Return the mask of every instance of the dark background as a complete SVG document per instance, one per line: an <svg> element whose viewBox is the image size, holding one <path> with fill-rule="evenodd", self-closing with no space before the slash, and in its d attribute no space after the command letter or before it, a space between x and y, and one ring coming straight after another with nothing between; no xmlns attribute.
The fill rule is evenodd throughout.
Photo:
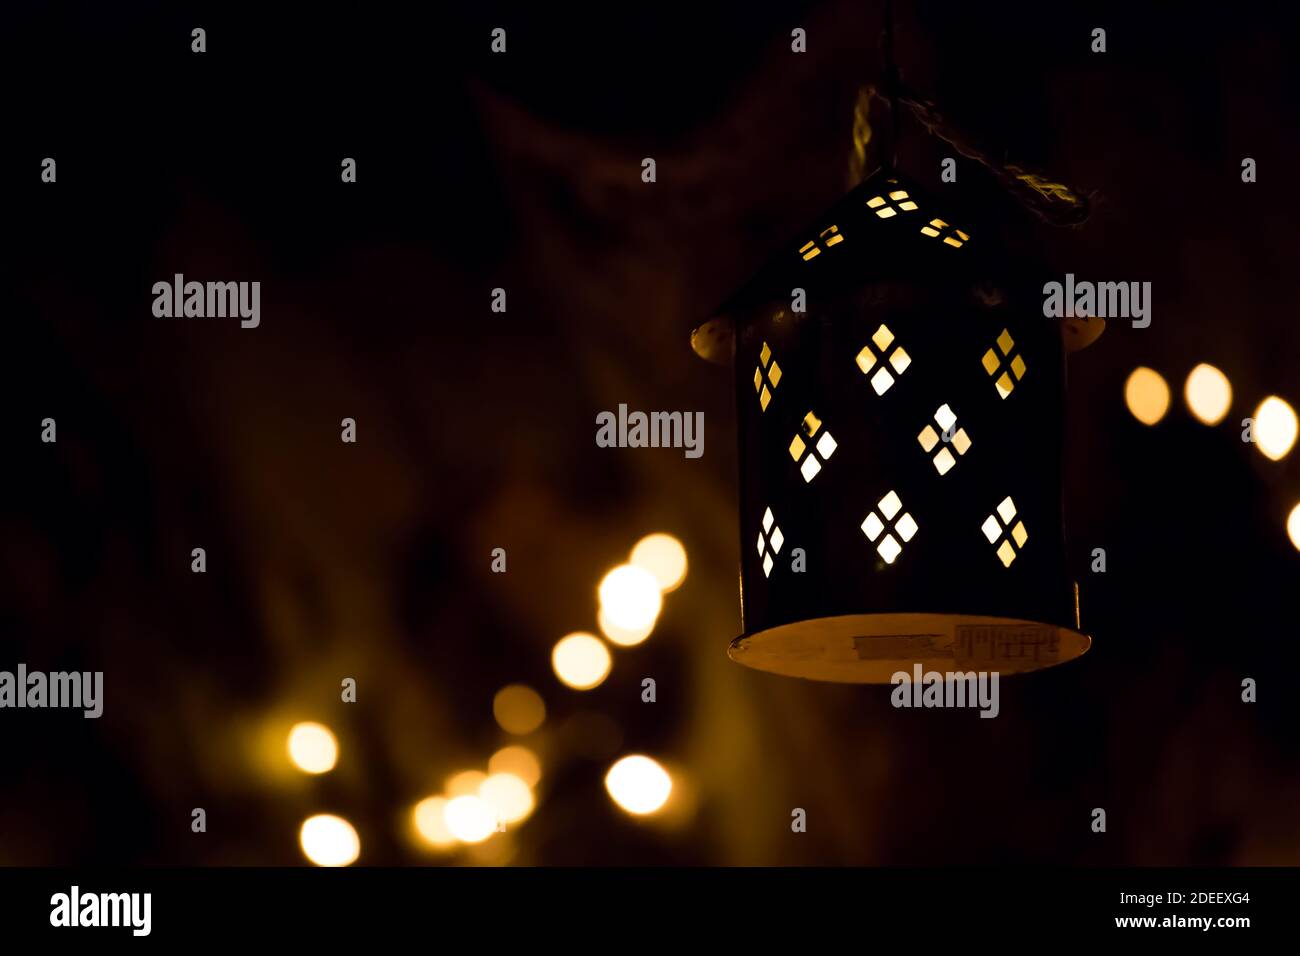
<svg viewBox="0 0 1300 956"><path fill-rule="evenodd" d="M956 188L1006 235L1083 278L1153 282L1153 325L1142 331L1119 322L1070 364L1066 513L1092 653L1073 664L1004 685L999 720L960 711L894 711L885 689L810 684L743 670L723 654L738 625L731 379L690 352L687 330L845 188L854 97L879 72L880 3L345 7L237 8L224 4L5 4L0 37L4 81L4 336L0 668L104 670L107 704L98 722L67 711L0 711L0 863L298 863L297 824L314 811L346 815L362 834L362 862L845 864L953 863L1290 864L1300 863L1300 745L1295 714L1297 554L1283 525L1300 492L1297 455L1274 464L1240 440L1240 421L1269 392L1298 401L1296 21L1263 5L899 3L897 52L906 80L979 138L1096 196L1093 218L1078 231L1042 226L965 162ZM492 719L492 694L514 680L539 688L548 705L538 810L485 853L428 858L402 837L408 806L506 741ZM687 545L692 569L644 646L617 651L611 679L587 695L565 690L550 673L549 648L565 632L595 629L595 584L643 533L670 530ZM624 402L632 408L705 411L706 455L596 448L594 415ZM150 285L172 275L262 281L262 322L154 319ZM612 759L640 749L677 768L690 812L638 824L611 806L600 780ZM259 764L252 741L277 719L326 721L342 741L339 768L314 779ZM1228 420L1206 429L1181 406L1182 378L1201 360L1223 368L1236 389ZM1125 411L1122 384L1137 364L1160 370L1176 392L1168 418L1148 429ZM901 165L933 190L944 148L905 125ZM489 574L489 551L508 549L509 573ZM508 29L508 54L489 54L492 27ZM341 157L357 158L358 184L339 183ZM339 442L341 417L358 419L358 444ZM1092 548L1107 548L1108 573L1087 573ZM337 701L343 676L358 679L358 703ZM58 184L39 182L42 157L57 158ZM1108 53L1089 52L1092 27L1108 29ZM808 30L809 53L789 52L794 26ZM643 676L657 678L658 703L640 703ZM58 419L58 444L38 440L45 416ZM1243 677L1259 681L1259 703L1240 702ZM192 27L207 29L208 53L190 53ZM790 832L791 808L808 810L808 833ZM1240 182L1244 156L1258 160L1259 183ZM207 809L208 833L190 832L191 808ZM1108 833L1090 832L1091 808L1107 809ZM202 546L209 572L190 573L190 548ZM644 156L657 158L658 183L641 183ZM488 309L496 286L508 289L508 313Z"/></svg>

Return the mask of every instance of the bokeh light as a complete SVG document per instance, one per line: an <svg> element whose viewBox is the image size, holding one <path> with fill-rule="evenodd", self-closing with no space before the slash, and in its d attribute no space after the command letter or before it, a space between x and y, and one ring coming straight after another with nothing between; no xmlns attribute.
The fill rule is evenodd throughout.
<svg viewBox="0 0 1300 956"><path fill-rule="evenodd" d="M1300 501L1293 508L1288 516L1287 525L1288 534L1293 545L1298 550L1300 550Z"/></svg>
<svg viewBox="0 0 1300 956"><path fill-rule="evenodd" d="M1297 438L1298 425L1296 413L1290 404L1276 396L1269 396L1260 403L1254 414L1253 434L1258 448L1268 458L1275 461L1280 460L1290 452Z"/></svg>
<svg viewBox="0 0 1300 956"><path fill-rule="evenodd" d="M338 746L334 734L325 725L314 722L300 722L292 727L287 737L287 750L292 763L304 772L311 774L320 774L332 770L337 762Z"/></svg>
<svg viewBox="0 0 1300 956"><path fill-rule="evenodd" d="M603 682L611 670L612 660L609 650L599 638L587 633L573 633L561 639L555 646L552 653L552 663L555 673L562 682L573 689L584 690L594 688Z"/></svg>
<svg viewBox="0 0 1300 956"><path fill-rule="evenodd" d="M487 775L482 771L470 769L456 773L447 778L444 789L446 794L451 797L477 793L479 788Z"/></svg>
<svg viewBox="0 0 1300 956"><path fill-rule="evenodd" d="M488 768L490 774L509 773L521 778L529 787L536 787L541 777L541 767L537 757L527 748L516 744L499 750L489 759Z"/></svg>
<svg viewBox="0 0 1300 956"><path fill-rule="evenodd" d="M519 683L502 688L495 696L493 702L493 710L494 716L500 726L509 733L519 735L526 735L536 730L545 720L545 705L539 694L528 686Z"/></svg>
<svg viewBox="0 0 1300 956"><path fill-rule="evenodd" d="M618 566L606 574L599 585L598 592L601 612L614 627L635 631L653 625L662 607L662 595L658 581L649 571L634 565L627 564Z"/></svg>
<svg viewBox="0 0 1300 956"><path fill-rule="evenodd" d="M520 821L530 814L534 806L534 799L528 784L522 779L510 773L498 773L487 777L480 787L478 796L495 811L495 816L508 823Z"/></svg>
<svg viewBox="0 0 1300 956"><path fill-rule="evenodd" d="M1170 390L1164 378L1155 370L1145 367L1138 367L1130 375L1125 384L1125 400L1129 410L1137 420L1147 425L1155 425L1166 415L1170 402Z"/></svg>
<svg viewBox="0 0 1300 956"><path fill-rule="evenodd" d="M1189 409L1198 420L1207 425L1216 425L1226 416L1231 405L1232 391L1229 380L1222 371L1211 365L1203 363L1197 365L1189 374L1185 382L1184 395Z"/></svg>
<svg viewBox="0 0 1300 956"><path fill-rule="evenodd" d="M646 755L631 755L618 760L609 770L605 779L605 786L614 802L627 812L637 815L652 814L663 807L672 790L672 780L667 771L656 761Z"/></svg>
<svg viewBox="0 0 1300 956"><path fill-rule="evenodd" d="M347 866L358 858L360 851L360 841L357 832L349 822L341 817L329 814L319 814L305 820L300 831L300 845L305 856L315 865L330 867Z"/></svg>
<svg viewBox="0 0 1300 956"><path fill-rule="evenodd" d="M413 809L413 821L416 831L425 842L435 847L446 847L456 843L456 838L446 823L445 810L449 800L442 796L432 796L420 801Z"/></svg>
<svg viewBox="0 0 1300 956"><path fill-rule="evenodd" d="M651 621L639 628L628 628L618 627L612 624L602 608L598 613L598 624L601 631L610 642L625 647L637 645L647 639L653 631L655 622Z"/></svg>
<svg viewBox="0 0 1300 956"><path fill-rule="evenodd" d="M444 806L444 818L447 828L456 839L464 843L471 844L479 843L487 839L497 830L497 816L492 806L476 795L463 795L452 799Z"/></svg>
<svg viewBox="0 0 1300 956"><path fill-rule="evenodd" d="M687 574L688 564L686 551L678 539L668 533L655 533L642 538L634 547L630 556L630 563L647 571L654 576L662 592L670 592L679 586Z"/></svg>

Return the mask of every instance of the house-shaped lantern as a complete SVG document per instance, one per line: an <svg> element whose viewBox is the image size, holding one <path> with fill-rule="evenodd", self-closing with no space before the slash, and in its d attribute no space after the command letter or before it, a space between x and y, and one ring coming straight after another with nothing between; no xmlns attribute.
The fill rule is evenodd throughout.
<svg viewBox="0 0 1300 956"><path fill-rule="evenodd" d="M1081 656L1091 643L1080 630L1077 589L1066 568L1061 495L1066 346L1080 346L1099 332L1097 322L1063 323L1043 317L1041 280L1031 285L1008 258L994 255L977 227L963 222L896 171L882 170L862 182L784 250L738 294L692 333L692 348L705 359L734 365L738 425L742 633L729 646L732 659L771 673L833 681L886 684L898 670L1029 672Z"/></svg>

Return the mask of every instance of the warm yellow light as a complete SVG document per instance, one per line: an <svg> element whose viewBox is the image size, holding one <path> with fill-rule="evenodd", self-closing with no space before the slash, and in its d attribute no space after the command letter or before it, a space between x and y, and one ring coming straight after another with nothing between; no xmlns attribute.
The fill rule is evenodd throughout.
<svg viewBox="0 0 1300 956"><path fill-rule="evenodd" d="M573 633L561 639L554 647L552 655L552 664L555 672L561 681L571 688L582 690L594 688L603 682L611 670L612 660L608 649L600 639L588 633Z"/></svg>
<svg viewBox="0 0 1300 956"><path fill-rule="evenodd" d="M634 631L653 625L662 607L662 596L658 582L654 575L643 568L632 565L620 565L606 574L598 589L601 610L609 622L615 627Z"/></svg>
<svg viewBox="0 0 1300 956"><path fill-rule="evenodd" d="M502 688L495 696L493 702L493 713L499 725L509 733L521 735L529 734L541 726L545 719L545 705L541 697L527 685L515 684Z"/></svg>
<svg viewBox="0 0 1300 956"><path fill-rule="evenodd" d="M684 547L678 539L668 533L655 533L642 538L634 547L630 556L630 563L646 570L654 576L663 592L669 592L677 588L685 578L688 568L687 555Z"/></svg>
<svg viewBox="0 0 1300 956"><path fill-rule="evenodd" d="M511 773L523 780L530 787L535 787L541 779L541 769L539 761L532 751L522 746L514 745L503 748L495 753L489 760L488 769L490 773Z"/></svg>
<svg viewBox="0 0 1300 956"><path fill-rule="evenodd" d="M1125 399L1130 412L1143 424L1154 425L1162 419L1168 410L1170 399L1170 391L1166 382L1158 372L1146 367L1138 367L1129 376L1125 385Z"/></svg>
<svg viewBox="0 0 1300 956"><path fill-rule="evenodd" d="M1207 425L1217 425L1226 415L1231 405L1232 393L1230 382L1224 373L1214 366L1203 363L1197 365L1187 377L1184 392L1186 402L1191 412L1198 420Z"/></svg>
<svg viewBox="0 0 1300 956"><path fill-rule="evenodd" d="M416 831L425 842L436 847L446 847L456 842L456 838L447 825L445 818L445 809L449 801L444 796L433 796L420 801L413 809L413 820Z"/></svg>
<svg viewBox="0 0 1300 956"><path fill-rule="evenodd" d="M1268 458L1275 461L1280 460L1288 454L1295 443L1299 426L1296 413L1290 404L1276 396L1268 396L1257 408L1254 417L1253 433L1258 449Z"/></svg>
<svg viewBox="0 0 1300 956"><path fill-rule="evenodd" d="M1287 526L1288 534L1293 545L1298 550L1300 550L1300 503L1296 503L1289 515L1287 522Z"/></svg>
<svg viewBox="0 0 1300 956"><path fill-rule="evenodd" d="M611 642L620 646L633 646L642 642L654 631L654 620L639 628L626 628L618 627L612 624L603 610L598 612L598 624L602 633Z"/></svg>
<svg viewBox="0 0 1300 956"><path fill-rule="evenodd" d="M354 862L359 856L360 842L357 832L347 820L331 814L320 814L308 818L302 825L300 832L300 845L305 856L316 865L329 867L346 866Z"/></svg>
<svg viewBox="0 0 1300 956"><path fill-rule="evenodd" d="M605 778L606 788L614 802L627 812L637 815L651 814L661 809L671 793L672 783L670 775L658 762L644 755L633 755L622 758L611 767Z"/></svg>
<svg viewBox="0 0 1300 956"><path fill-rule="evenodd" d="M534 798L528 785L522 778L510 773L498 773L489 776L480 787L478 796L491 807L496 817L508 823L520 821L530 814L534 805Z"/></svg>
<svg viewBox="0 0 1300 956"><path fill-rule="evenodd" d="M337 761L338 747L334 734L324 725L314 722L300 722L292 727L287 738L287 751L292 762L302 771L311 774L321 774L333 769Z"/></svg>
<svg viewBox="0 0 1300 956"><path fill-rule="evenodd" d="M491 805L476 795L463 795L450 800L444 808L444 818L447 828L454 837L464 843L471 844L479 843L487 839L497 830L497 816Z"/></svg>
<svg viewBox="0 0 1300 956"><path fill-rule="evenodd" d="M449 796L454 797L469 794L476 794L487 775L481 771L475 770L466 770L450 776L445 783L445 791Z"/></svg>

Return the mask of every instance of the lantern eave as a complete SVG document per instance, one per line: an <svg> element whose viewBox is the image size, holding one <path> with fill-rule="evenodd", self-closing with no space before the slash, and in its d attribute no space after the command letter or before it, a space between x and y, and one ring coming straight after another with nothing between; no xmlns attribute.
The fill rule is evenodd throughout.
<svg viewBox="0 0 1300 956"><path fill-rule="evenodd" d="M773 256L732 295L691 330L690 342L697 355L712 363L725 365L733 361L737 322L756 309L781 303L795 287L805 288L810 296L826 291L825 284L851 275L856 283L909 279L923 283L937 276L948 282L968 281L975 286L1004 271L993 266L997 258L990 234L971 236L950 224L948 208L913 180L894 169L882 168L871 174L832 205ZM1106 326L1103 318L1069 316L1061 324L1061 338L1066 352L1076 352L1097 341ZM913 211L920 202L922 230L881 233L879 216L889 213L889 224L918 212L895 213L890 206L870 207L885 197L904 196ZM836 249L838 262L844 260L840 250L848 249L852 268L836 273L815 248L802 255L814 242L802 242L809 236L824 238L828 247L843 241L849 233L853 238ZM956 233L946 241L958 248L922 237L939 235L935 228L924 228L930 221ZM927 221L937 209L944 218ZM858 238L864 225L869 226L864 237Z"/></svg>

